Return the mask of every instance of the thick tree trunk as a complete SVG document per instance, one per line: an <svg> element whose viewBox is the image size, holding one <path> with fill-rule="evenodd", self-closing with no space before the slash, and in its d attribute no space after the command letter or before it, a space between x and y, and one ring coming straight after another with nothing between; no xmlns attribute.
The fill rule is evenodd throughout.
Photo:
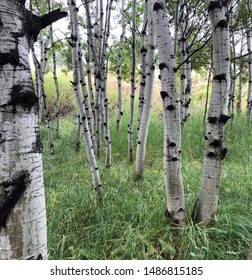
<svg viewBox="0 0 252 280"><path fill-rule="evenodd" d="M157 44L160 62L159 66L160 70L162 87L161 96L163 104L164 120L164 164L165 186L167 201L167 212L166 210L167 217L171 218L174 224L181 226L185 225L185 204L181 168L181 131L179 105L176 80L174 48L170 31L169 22L167 13L165 0L159 0L154 2L152 13L153 13L153 21Z"/></svg>
<svg viewBox="0 0 252 280"><path fill-rule="evenodd" d="M153 8L153 0L147 0L148 6L148 43L147 47L146 68L146 83L144 88L144 92L143 109L141 117L140 124L137 141L136 160L136 164L135 175L136 179L143 179L144 162L146 150L146 147L148 131L152 101L153 88L154 84L155 59L155 43L154 28L153 24L151 11Z"/></svg>
<svg viewBox="0 0 252 280"><path fill-rule="evenodd" d="M212 28L213 48L213 70L212 93L208 115L208 121L205 139L205 149L202 180L199 199L195 206L195 213L193 213L194 221L206 225L212 222L217 211L219 196L221 168L221 163L225 156L227 151L224 145L224 126L229 118L227 115L227 98L230 80L230 47L227 10L227 1L214 1L208 0L206 3Z"/></svg>
<svg viewBox="0 0 252 280"><path fill-rule="evenodd" d="M45 199L43 183L42 161L41 157L42 147L40 139L38 123L38 99L35 94L30 70L28 54L33 41L38 36L39 30L67 14L57 11L40 18L29 13L24 7L25 1L7 0L1 0L0 5L1 22L0 27L0 88L1 92L0 99L0 259L47 259L47 245L46 222Z"/></svg>

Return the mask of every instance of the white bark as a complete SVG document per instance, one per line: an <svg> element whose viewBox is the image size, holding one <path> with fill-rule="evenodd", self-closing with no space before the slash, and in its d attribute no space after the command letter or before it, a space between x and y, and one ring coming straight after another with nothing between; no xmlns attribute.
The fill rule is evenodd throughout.
<svg viewBox="0 0 252 280"><path fill-rule="evenodd" d="M47 258L46 216L41 153L42 149L39 133L38 120L38 101L35 95L30 69L28 55L29 51L29 47L27 39L25 35L24 23L28 16L19 1L11 0L1 0L0 5L1 20L0 35L0 87L1 91L0 100L0 214L0 259L28 259Z"/></svg>
<svg viewBox="0 0 252 280"><path fill-rule="evenodd" d="M217 211L219 195L221 168L221 162L228 150L224 147L224 126L229 118L226 114L227 112L227 98L230 80L230 42L228 24L228 20L226 10L227 8L224 1L212 1L208 0L206 3L211 23L213 46L213 70L212 93L208 115L208 121L205 139L205 149L203 170L199 201L197 202L196 211L193 215L195 221L206 225L212 222Z"/></svg>
<svg viewBox="0 0 252 280"><path fill-rule="evenodd" d="M128 125L128 149L129 161L133 163L133 137L134 117L134 110L135 90L135 85L136 79L135 75L136 71L136 0L133 0L132 7L132 57L131 78L131 84L130 105L130 117Z"/></svg>
<svg viewBox="0 0 252 280"><path fill-rule="evenodd" d="M78 53L80 51L78 47L79 37L79 31L77 15L78 10L76 6L76 2L72 0L68 0L67 2L69 10L71 20L72 32L72 54L73 76L73 84L76 102L77 104L83 130L85 146L92 175L94 188L97 193L99 199L101 199L101 184L98 167L96 161L93 148L88 125L87 116L83 102L81 97L80 80L79 66Z"/></svg>
<svg viewBox="0 0 252 280"><path fill-rule="evenodd" d="M146 80L143 104L143 108L138 135L137 143L136 158L136 165L135 176L138 180L143 178L144 162L146 150L146 147L148 131L152 101L153 90L154 82L155 60L155 41L154 30L151 12L153 8L154 0L147 0L148 10L148 43L147 48L146 71Z"/></svg>
<svg viewBox="0 0 252 280"><path fill-rule="evenodd" d="M137 136L137 140L138 138L138 137L140 126L143 109L144 103L144 94L146 82L146 60L147 52L146 43L148 19L148 1L145 1L144 8L143 22L142 24L141 37L140 41L141 47L140 51L141 53L141 73L140 84L139 95L138 114L138 119Z"/></svg>
<svg viewBox="0 0 252 280"><path fill-rule="evenodd" d="M122 101L122 62L123 48L123 44L125 40L126 27L125 14L124 16L125 8L125 0L122 0L121 3L121 23L122 29L119 43L118 50L118 55L117 70L118 90L118 111L116 127L118 131L121 129L121 122L123 114Z"/></svg>
<svg viewBox="0 0 252 280"><path fill-rule="evenodd" d="M174 48L169 25L169 21L166 8L166 4L164 0L159 0L154 3L152 14L153 12L153 21L157 44L160 63L159 65L161 77L162 88L161 95L163 104L164 120L164 165L165 187L167 202L167 216L171 218L174 224L182 227L185 223L185 203L182 178L181 169L181 129L180 122L179 103L177 89L175 67L175 63Z"/></svg>
<svg viewBox="0 0 252 280"><path fill-rule="evenodd" d="M249 122L251 123L252 115L252 58L251 49L252 51L251 44L251 33L252 33L250 29L248 27L247 34L247 50L249 54L248 57L248 87L247 104L247 117Z"/></svg>

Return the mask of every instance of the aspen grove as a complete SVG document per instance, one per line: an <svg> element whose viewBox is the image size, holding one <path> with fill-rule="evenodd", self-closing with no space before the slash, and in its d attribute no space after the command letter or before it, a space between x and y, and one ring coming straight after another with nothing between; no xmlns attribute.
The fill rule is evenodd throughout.
<svg viewBox="0 0 252 280"><path fill-rule="evenodd" d="M193 249L187 252L188 243L180 238L184 232L197 231L211 238L211 232L217 240L221 234L227 239L225 231L217 230L223 201L238 183L224 188L221 181L229 176L232 168L227 169L223 160L236 149L227 150L230 137L237 148L243 142L233 136L243 112L246 118L240 127L248 127L247 133L251 132L252 118L252 57L251 50L252 4L251 0L178 0L174 1L158 0L133 1L125 0L50 0L46 1L2 0L0 4L0 225L0 259L45 259L56 256L47 247L60 247L61 253L67 251L69 258L93 259L110 257L121 258L137 258L134 254L126 255L126 246L118 245L117 240L124 240L125 244L132 238L142 239L143 258L174 259L179 258L206 259L211 257L207 247L202 245L204 238L197 237ZM73 217L72 231L69 236L57 226L55 230L51 215L50 200L51 190L60 192L54 202L56 206L60 197L66 190L65 198L61 203L68 210L67 217ZM82 244L86 242L88 230L97 224L100 230L97 239L101 238L104 246L109 245L109 253L91 254L92 247L77 250L69 241L79 229L82 237L73 237ZM246 223L246 237L242 237L243 254L241 258L252 259L252 220ZM71 200L67 193L75 190L75 178L80 179L81 193L74 193L83 202L88 196L88 204L69 207ZM58 187L58 181L53 181L49 189L48 179L58 160L64 171L55 171L57 178L67 176L66 189ZM145 233L134 234L134 230L140 227L143 218L146 224L151 220L155 234L145 239ZM128 225L124 231L119 231L120 225L133 220L136 215L133 210L136 205L141 205L141 214L137 219L137 225ZM184 165L194 147L198 149L199 159ZM130 191L126 207L115 203L116 192L122 199ZM107 207L114 207L121 220L118 224L110 215ZM106 220L114 221L114 234L108 238ZM199 115L201 123L192 133L187 128ZM116 179L116 183L122 190L112 188L112 179L119 168L123 169ZM69 153L82 162L75 166L66 160ZM204 86L201 96L197 89L196 75ZM162 211L158 210L158 218L152 219L149 210L154 212L161 205ZM226 249L227 253L240 259L241 253ZM48 90L47 77L51 73L53 89ZM74 143L72 147L67 147L62 144L70 137ZM65 134L65 122L71 123L72 131ZM157 170L152 169L155 156L160 164ZM159 174L159 182L147 181L155 177L155 173ZM243 188L237 196L243 205ZM51 241L54 234L61 240L56 244ZM232 164L239 165L239 159L232 157ZM161 235L158 224L163 228L167 235ZM247 206L251 211L251 199L247 198ZM158 147L156 139L161 141L163 148ZM252 190L249 185L244 187L248 193ZM187 171L194 166L192 174L188 175ZM63 71L65 86L61 86ZM190 140L199 137L198 144ZM141 194L141 199L137 200L135 194ZM93 186L90 195L87 186ZM251 154L251 144L246 151ZM239 215L239 210L235 208L235 215ZM45 160L42 164L42 152ZM244 210L248 216L252 213ZM62 151L63 159L59 160Z"/></svg>

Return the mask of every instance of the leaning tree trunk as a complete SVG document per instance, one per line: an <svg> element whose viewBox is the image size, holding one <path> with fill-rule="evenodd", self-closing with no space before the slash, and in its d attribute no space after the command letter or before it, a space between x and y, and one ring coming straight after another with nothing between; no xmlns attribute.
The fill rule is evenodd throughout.
<svg viewBox="0 0 252 280"><path fill-rule="evenodd" d="M33 16L24 6L26 1L8 0L1 0L0 5L0 87L1 91L0 100L0 259L47 259L47 251L46 216L41 153L42 149L39 132L38 121L38 99L34 92L28 56L32 42L37 36L40 30L53 22L67 15L57 10L42 17Z"/></svg>
<svg viewBox="0 0 252 280"><path fill-rule="evenodd" d="M80 62L78 52L82 52L79 48L79 34L78 17L77 13L78 9L74 0L68 0L67 2L69 10L71 22L72 32L72 54L73 76L73 82L72 82L74 89L75 97L78 108L81 123L83 130L84 139L88 160L92 175L93 183L94 188L97 193L98 200L101 200L102 196L101 191L101 184L98 166L97 165L91 138L88 124L87 115L81 96L80 80L81 80L79 64Z"/></svg>
<svg viewBox="0 0 252 280"><path fill-rule="evenodd" d="M148 131L150 116L152 101L153 88L154 84L155 60L155 43L154 28L152 19L151 14L151 10L153 7L153 0L146 0L148 7L149 5L148 14L148 43L147 47L146 70L146 75L143 100L143 108L141 116L139 129L138 133L137 144L136 156L136 160L135 179L143 179L144 162L146 150L147 139Z"/></svg>
<svg viewBox="0 0 252 280"><path fill-rule="evenodd" d="M165 0L159 0L154 3L152 10L154 28L157 44L160 63L159 66L160 70L162 87L161 96L163 104L164 120L164 164L165 186L167 201L167 209L166 213L167 217L171 218L174 224L182 227L185 223L185 204L181 168L181 132L180 117L179 104L176 81L174 49L169 24L169 19L167 13Z"/></svg>
<svg viewBox="0 0 252 280"><path fill-rule="evenodd" d="M227 115L227 98L230 80L230 41L228 23L227 5L227 1L215 1L207 0L206 3L211 23L213 43L213 69L212 92L208 115L208 120L205 141L205 149L202 180L199 199L196 203L193 218L195 222L205 225L212 223L217 211L219 196L220 183L221 163L225 156L227 151L224 145L224 126L229 118Z"/></svg>

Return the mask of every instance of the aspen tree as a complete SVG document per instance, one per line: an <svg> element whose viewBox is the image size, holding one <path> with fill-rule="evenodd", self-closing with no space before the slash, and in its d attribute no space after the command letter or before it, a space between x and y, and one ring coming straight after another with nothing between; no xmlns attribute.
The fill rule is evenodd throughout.
<svg viewBox="0 0 252 280"><path fill-rule="evenodd" d="M161 96L163 105L164 125L164 166L165 190L167 201L167 208L166 213L167 217L171 218L174 224L182 227L185 223L185 203L183 186L181 168L181 131L179 105L179 100L177 90L175 67L175 63L174 48L170 30L169 21L166 8L166 4L164 0L159 0L154 2L152 11L153 15L153 23L155 32L160 64L159 65L162 87Z"/></svg>
<svg viewBox="0 0 252 280"><path fill-rule="evenodd" d="M138 137L140 126L143 109L144 103L144 96L146 80L146 59L147 51L146 44L148 16L148 1L146 0L144 6L144 10L142 26L140 42L140 46L141 66L141 70L140 75L141 73L140 84L139 94L138 113L138 117L137 136L137 140L138 138Z"/></svg>
<svg viewBox="0 0 252 280"><path fill-rule="evenodd" d="M130 117L128 125L128 151L129 161L133 163L133 137L134 117L134 106L135 94L135 90L136 76L135 78L136 72L136 0L133 0L132 7L132 57L131 78L131 83L130 104Z"/></svg>
<svg viewBox="0 0 252 280"><path fill-rule="evenodd" d="M25 0L1 0L0 5L0 86L1 91L0 100L0 259L47 259L47 239L46 220L45 199L43 182L42 159L42 145L40 139L38 117L38 99L35 93L29 63L29 50L37 38L39 31L67 14L56 10L41 17L34 15L29 11L25 9Z"/></svg>
<svg viewBox="0 0 252 280"><path fill-rule="evenodd" d="M125 14L124 15L125 9L125 0L122 0L121 3L121 11L120 9L121 17L121 23L122 29L119 43L118 50L117 70L118 91L118 110L116 127L118 131L121 129L121 122L123 114L122 101L122 62L123 48L123 44L125 40L126 27Z"/></svg>
<svg viewBox="0 0 252 280"><path fill-rule="evenodd" d="M227 116L227 98L230 80L230 44L228 15L227 8L228 1L215 1L207 0L206 4L211 24L213 45L213 69L212 92L208 114L208 120L205 137L205 144L204 159L201 186L199 199L196 203L194 209L193 218L195 222L205 225L211 224L214 220L218 205L220 184L221 163L227 153L227 149L224 145L224 126L230 117Z"/></svg>
<svg viewBox="0 0 252 280"><path fill-rule="evenodd" d="M73 82L72 82L74 90L76 102L77 103L83 131L85 147L87 152L88 160L92 175L94 188L97 193L98 199L100 200L102 195L101 192L101 184L98 166L97 165L92 144L85 107L82 100L81 95L80 82L80 78L79 57L78 52L81 52L81 49L79 49L79 30L77 14L78 13L78 9L76 5L76 2L72 0L68 0L67 2L69 10L72 30L72 54Z"/></svg>
<svg viewBox="0 0 252 280"><path fill-rule="evenodd" d="M247 50L249 55L248 56L248 87L247 104L247 118L249 122L250 123L251 123L252 117L252 55L251 50L252 52L251 43L251 36L252 32L251 32L250 28L248 28L246 33L247 37Z"/></svg>
<svg viewBox="0 0 252 280"><path fill-rule="evenodd" d="M151 108L154 82L155 60L155 40L153 23L151 11L153 8L153 4L154 0L147 0L148 10L148 18L147 16L148 24L148 38L146 60L146 77L145 82L144 93L143 108L140 123L138 137L137 141L136 160L135 177L138 179L142 179L143 177L144 162L145 156L147 139Z"/></svg>
<svg viewBox="0 0 252 280"><path fill-rule="evenodd" d="M60 135L60 131L59 112L59 106L60 94L58 81L57 74L57 68L56 55L55 51L53 30L53 26L52 23L49 27L49 33L50 37L52 54L53 62L53 76L55 87L56 96L55 107L56 126L56 135L59 139ZM50 13L51 9L51 4L54 2L50 0L48 0L48 10Z"/></svg>

